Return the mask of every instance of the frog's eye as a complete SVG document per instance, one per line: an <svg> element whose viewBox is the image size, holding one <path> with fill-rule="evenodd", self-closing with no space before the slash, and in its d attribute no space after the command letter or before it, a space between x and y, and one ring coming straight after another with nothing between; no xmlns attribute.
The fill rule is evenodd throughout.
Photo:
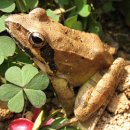
<svg viewBox="0 0 130 130"><path fill-rule="evenodd" d="M34 33L30 33L28 37L29 38L29 42L34 46L37 47L41 47L45 44L45 40L43 36L39 33L33 32Z"/></svg>

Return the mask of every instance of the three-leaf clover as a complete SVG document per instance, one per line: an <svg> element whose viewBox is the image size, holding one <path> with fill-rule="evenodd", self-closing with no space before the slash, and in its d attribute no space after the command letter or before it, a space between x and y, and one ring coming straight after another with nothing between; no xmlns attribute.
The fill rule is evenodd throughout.
<svg viewBox="0 0 130 130"><path fill-rule="evenodd" d="M49 80L46 74L40 72L38 73L38 69L29 64L22 66L22 69L16 66L11 67L6 71L5 76L6 80L13 84L4 84L0 86L0 100L4 101L8 101L8 107L12 112L16 112L17 113L22 111L23 109L25 100L27 100L28 99L31 103L32 105L38 108L45 104L46 100L46 96L44 92L42 90L46 89L49 83Z"/></svg>

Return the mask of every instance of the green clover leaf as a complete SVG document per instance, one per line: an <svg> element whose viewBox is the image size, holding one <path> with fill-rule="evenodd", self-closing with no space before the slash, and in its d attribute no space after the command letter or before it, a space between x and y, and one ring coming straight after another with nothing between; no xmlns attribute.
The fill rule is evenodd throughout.
<svg viewBox="0 0 130 130"><path fill-rule="evenodd" d="M14 42L10 37L6 36L0 36L0 64L2 64L4 60L5 59L10 56L14 56L13 55L15 51L16 46Z"/></svg>
<svg viewBox="0 0 130 130"><path fill-rule="evenodd" d="M8 13L14 11L15 7L15 3L14 0L0 0L0 10L3 12L7 12Z"/></svg>
<svg viewBox="0 0 130 130"><path fill-rule="evenodd" d="M44 105L46 101L46 97L45 93L40 90L26 89L24 89L25 93L26 93L27 97L33 106L38 107L36 108L40 108L43 104Z"/></svg>
<svg viewBox="0 0 130 130"><path fill-rule="evenodd" d="M0 100L5 101L7 101L17 94L20 90L21 92L21 88L18 87L14 85L10 84L4 84L0 86Z"/></svg>
<svg viewBox="0 0 130 130"><path fill-rule="evenodd" d="M15 66L11 67L7 70L5 74L5 78L10 82L19 86L23 87L35 76L38 72L37 68L36 68L29 64L26 65L21 68L23 69L18 68L20 67Z"/></svg>
<svg viewBox="0 0 130 130"><path fill-rule="evenodd" d="M10 110L10 111L18 113L22 111L24 106L24 99L23 90L22 90L18 92L14 97L10 99L8 103L8 107Z"/></svg>

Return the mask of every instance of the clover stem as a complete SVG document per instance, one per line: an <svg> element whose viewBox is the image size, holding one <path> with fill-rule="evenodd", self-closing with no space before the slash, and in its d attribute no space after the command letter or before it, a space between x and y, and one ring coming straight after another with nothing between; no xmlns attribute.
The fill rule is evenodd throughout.
<svg viewBox="0 0 130 130"><path fill-rule="evenodd" d="M77 7L75 6L74 6L70 8L66 10L65 10L62 8L57 9L61 11L60 12L56 12L54 11L56 15L58 15L66 13L71 11Z"/></svg>
<svg viewBox="0 0 130 130"><path fill-rule="evenodd" d="M26 111L27 103L29 101L25 100L25 102L22 114L22 117L23 119Z"/></svg>
<svg viewBox="0 0 130 130"><path fill-rule="evenodd" d="M72 7L66 10L65 11L64 13L70 12L71 11L77 7L75 6Z"/></svg>

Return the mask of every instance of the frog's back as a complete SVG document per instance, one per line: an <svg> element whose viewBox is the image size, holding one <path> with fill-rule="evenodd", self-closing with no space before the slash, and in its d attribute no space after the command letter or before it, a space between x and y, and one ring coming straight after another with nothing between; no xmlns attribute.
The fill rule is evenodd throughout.
<svg viewBox="0 0 130 130"><path fill-rule="evenodd" d="M107 66L111 64L113 60L112 56L106 48L100 39L96 34L91 33L87 33L68 28L55 21L51 20L50 19L49 27L43 28L46 30L47 34L47 38L49 45L53 48L54 52L54 61L56 65L58 72L59 72L68 80L75 86L80 85L86 81L88 79L97 71L105 66Z"/></svg>
<svg viewBox="0 0 130 130"><path fill-rule="evenodd" d="M57 29L53 31L56 32L58 32L54 39L52 36L51 38L52 40L52 45L51 45L54 49L54 59L57 69L60 73L64 75L64 77L68 80L75 86L83 84L86 80L87 80L95 73L101 69L106 66L108 66L112 63L113 59L112 56L106 48L100 39L97 35L91 33L87 33L71 29L68 28L58 23L55 24L58 24ZM52 35L53 36L55 35L55 33ZM56 37L58 38L56 39L55 39ZM60 31L55 31L58 30Z"/></svg>

